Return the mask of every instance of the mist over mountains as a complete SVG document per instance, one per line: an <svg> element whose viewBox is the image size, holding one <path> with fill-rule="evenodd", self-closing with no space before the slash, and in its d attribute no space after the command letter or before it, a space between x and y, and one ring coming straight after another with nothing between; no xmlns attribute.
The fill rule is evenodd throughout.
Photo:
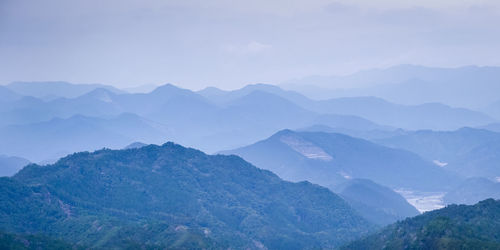
<svg viewBox="0 0 500 250"><path fill-rule="evenodd" d="M112 122L92 122L97 131L113 130L104 144L92 140L80 142L78 148L69 148L68 153L77 150L94 150L103 147L121 148L135 141L143 141L147 143L160 143L166 140L171 140L209 152L215 152L247 145L267 137L282 129L300 129L317 126L324 126L353 135L372 134L366 131L376 131L389 134L398 129L411 130L429 129L436 130L455 130L464 127L474 127L487 126L496 122L494 118L478 111L465 108L447 106L447 103L430 103L414 105L403 105L389 102L377 97L347 97L324 100L313 100L295 91L285 90L273 85L258 84L231 91L209 88L196 92L169 84L161 86L148 93L129 93L109 86L96 84L90 85L72 84L61 82L45 82L41 83L17 82L2 87L0 114L0 133L9 135L1 147L9 150L1 153L29 158L34 157L31 161L41 161L53 158L66 145L58 145L46 152L31 151L32 156L25 155L15 150L14 141L24 142L23 136L16 136L16 133L24 134L23 129L34 131L41 137L48 133L43 127L68 126L77 119L117 120L123 114L130 114L129 122L122 122L122 129L127 131L126 135L112 135L124 132L113 128ZM134 132L134 128L127 129L128 124L138 124L142 122L141 129ZM481 69L468 74L476 73L479 79L488 78ZM37 137L31 137L31 144L37 144ZM398 75L413 74L410 69ZM463 69L449 69L450 73Z"/></svg>
<svg viewBox="0 0 500 250"><path fill-rule="evenodd" d="M457 236L462 229L453 232L464 217L453 217L480 207L496 207L495 201L478 202L491 198L500 199L500 132L497 105L500 98L498 69L493 67L468 67L448 69L403 65L383 70L370 70L343 77L311 77L280 85L251 84L237 90L224 90L212 87L194 91L170 84L161 85L150 91L132 91L101 84L73 84L65 82L16 82L0 87L0 176L0 220L0 243L18 244L18 239L40 245L57 244L67 247L98 248L176 248L298 249L377 246L385 239L395 246L414 246L415 242L404 236L422 228L452 230L449 236L460 243L479 242L494 246L498 243L496 236L482 238L464 222L464 229L471 233L464 239ZM441 244L442 239L431 233L416 238L420 243L430 239ZM494 212L471 218L478 221L497 220ZM353 88L340 90L335 88L340 82ZM443 221L434 214L443 214L449 218ZM451 204L466 204L471 206L446 206ZM439 212L425 212L440 208Z"/></svg>
<svg viewBox="0 0 500 250"><path fill-rule="evenodd" d="M437 68L413 65L397 65L390 68L365 70L346 76L314 76L290 81L283 83L283 87L299 91L311 97L324 99L335 97L370 96L376 96L392 102L409 105L439 102L458 107L482 109L500 100L500 83L500 67L490 67L468 66L456 68Z"/></svg>

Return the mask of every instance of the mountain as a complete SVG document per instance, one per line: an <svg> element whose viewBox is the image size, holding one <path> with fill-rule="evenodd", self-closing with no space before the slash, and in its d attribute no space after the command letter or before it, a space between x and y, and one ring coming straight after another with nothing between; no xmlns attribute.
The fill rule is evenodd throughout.
<svg viewBox="0 0 500 250"><path fill-rule="evenodd" d="M333 114L323 115L308 110L284 97L279 88L266 85L252 85L238 92L232 92L230 100L222 104L218 103L189 90L180 88L170 84L166 84L157 88L153 92L142 94L118 94L104 88L97 88L80 96L73 98L61 98L45 101L32 97L27 97L7 103L0 107L0 127L11 125L17 126L42 123L47 123L56 118L69 119L74 116L80 115L102 119L110 119L123 113L132 113L168 127L170 138L185 145L192 146L211 152L243 146L269 136L281 129L290 128L294 129L315 124L321 124L333 127L349 127L357 130L376 129L386 128L362 118L349 115L337 115ZM273 90L281 95L257 89ZM147 143L157 143L157 141L143 141ZM301 96L292 92L291 96ZM135 134L128 134L129 137L135 137ZM107 147L115 145L110 143Z"/></svg>
<svg viewBox="0 0 500 250"><path fill-rule="evenodd" d="M500 133L500 123L492 123L487 125L479 127L477 128L481 129L484 129L499 133Z"/></svg>
<svg viewBox="0 0 500 250"><path fill-rule="evenodd" d="M334 127L318 124L302 128L296 131L315 132L336 133L348 135L352 137L361 138L367 140L372 140L383 139L400 135L403 135L407 133L407 131L400 129L392 129L389 127L382 126L378 126L375 124L371 125L368 123L360 121L356 122L352 121L354 123L346 123L347 119L345 119L342 123Z"/></svg>
<svg viewBox="0 0 500 250"><path fill-rule="evenodd" d="M439 103L429 103L417 105L403 105L391 103L379 98L373 97L351 97L347 98L341 98L318 101L312 106L307 108L319 113L328 113L344 115L352 115L362 117L377 123L399 128L413 130L422 129L445 130L457 129L466 126L474 127L494 122L494 119L482 113L462 108L455 108Z"/></svg>
<svg viewBox="0 0 500 250"><path fill-rule="evenodd" d="M488 130L468 128L464 128L454 131L431 131L427 130L411 132L393 137L374 140L378 143L392 147L405 149L416 153L429 160L433 161L447 169L454 171L468 177L481 177L494 178L500 175L496 162L498 162L498 153L500 149L500 133L496 133Z"/></svg>
<svg viewBox="0 0 500 250"><path fill-rule="evenodd" d="M500 168L498 167L498 163L500 160L500 140L488 142L474 148L466 153L459 156L446 167L464 176L471 177L483 177L493 179L500 178Z"/></svg>
<svg viewBox="0 0 500 250"><path fill-rule="evenodd" d="M293 91L284 90L278 86L267 84L250 84L239 89L231 91L226 91L218 89L214 87L209 87L199 91L197 93L205 97L215 103L221 104L223 105L235 100L243 97L257 91L263 92L275 95L288 100L298 105L303 107L311 105L314 101L308 98L297 92Z"/></svg>
<svg viewBox="0 0 500 250"><path fill-rule="evenodd" d="M297 91L317 99L323 99L343 97L368 96L375 96L386 99L392 102L410 105L439 102L458 107L465 107L475 109L481 108L500 99L500 86L497 81L500 77L500 67L489 67L469 66L454 68L441 68L412 65L398 65L390 68L365 70L345 76L326 76L308 77L287 82L282 84L283 88Z"/></svg>
<svg viewBox="0 0 500 250"><path fill-rule="evenodd" d="M445 190L456 181L455 177L444 170L425 160L415 154L405 150L388 148L368 141L340 134L333 134L318 132L296 132L289 130L283 130L266 139L245 147L223 152L225 154L237 154L258 167L270 170L287 180L296 181L307 180L330 188L352 178L361 178L370 179L380 184L393 188L404 188L416 190Z"/></svg>
<svg viewBox="0 0 500 250"><path fill-rule="evenodd" d="M17 155L28 159L33 162L38 162L61 157L71 153L79 151L94 150L106 147L109 148L121 148L135 141L146 141L152 143L159 143L169 137L169 130L163 125L145 119L133 114L124 114L107 119L83 116L79 115L73 116L67 119L56 118L46 122L35 123L20 125L13 125L0 128L0 152L10 155Z"/></svg>
<svg viewBox="0 0 500 250"><path fill-rule="evenodd" d="M371 222L381 225L387 225L406 218L415 216L420 214L416 208L411 205L399 194L389 188L385 187L367 179L352 179L334 188L334 191L347 201L352 207Z"/></svg>
<svg viewBox="0 0 500 250"><path fill-rule="evenodd" d="M58 81L52 82L14 82L5 86L15 92L21 95L26 96L30 96L42 99L49 100L59 98L61 97L66 98L73 98L79 96L98 88L103 88L108 90L114 93L123 93L125 92L114 87L108 85L96 84L74 84L66 82Z"/></svg>
<svg viewBox="0 0 500 250"><path fill-rule="evenodd" d="M487 114L497 119L498 120L500 120L500 100L498 100L481 109L481 111L482 111Z"/></svg>
<svg viewBox="0 0 500 250"><path fill-rule="evenodd" d="M464 204L471 205L483 200L490 198L496 199L500 199L500 182L495 182L485 178L476 178L467 179L449 192L443 197L444 202L448 204Z"/></svg>
<svg viewBox="0 0 500 250"><path fill-rule="evenodd" d="M123 148L126 149L135 149L140 148L148 145L141 142L135 142L133 143L132 143L128 145L125 147Z"/></svg>
<svg viewBox="0 0 500 250"><path fill-rule="evenodd" d="M30 162L24 158L0 155L0 177L5 176L12 176L25 166L29 164Z"/></svg>
<svg viewBox="0 0 500 250"><path fill-rule="evenodd" d="M7 232L24 233L41 233L73 243L88 245L92 248L119 248L125 242L137 244L139 249L145 244L163 246L159 248L218 249L222 248L271 249L334 248L371 230L373 226L358 215L344 200L327 189L307 182L295 183L283 181L271 172L254 167L237 156L207 155L199 151L170 143L160 146L151 145L140 148L123 150L101 150L91 153L86 152L73 154L59 160L56 164L44 166L29 165L12 178L0 178L0 229Z"/></svg>
<svg viewBox="0 0 500 250"><path fill-rule="evenodd" d="M466 126L479 126L496 121L494 119L485 114L468 109L460 108L454 108L437 102L414 105L401 105L386 101L383 99L370 96L360 96L345 98L338 98L322 100L312 100L297 92L283 89L277 86L264 84L255 84L231 91L225 91L214 88L208 88L197 92L213 102L219 104L224 105L238 99L257 91L275 95L285 99L307 110L322 114L350 115L365 118L376 123L404 129L456 129Z"/></svg>
<svg viewBox="0 0 500 250"><path fill-rule="evenodd" d="M416 153L430 160L438 160L443 162L447 162L451 161L459 155L468 152L474 148L488 142L494 142L500 140L500 134L486 130L470 128L463 128L453 131L433 131L429 130L409 131L401 135L376 140L376 142L387 146L406 149Z"/></svg>
<svg viewBox="0 0 500 250"><path fill-rule="evenodd" d="M8 249L25 250L48 249L66 250L79 249L85 249L80 246L76 246L60 240L55 239L42 235L20 234L14 234L2 232L0 230L0 249Z"/></svg>
<svg viewBox="0 0 500 250"><path fill-rule="evenodd" d="M0 103L13 101L21 98L21 96L7 88L3 86L0 86Z"/></svg>
<svg viewBox="0 0 500 250"><path fill-rule="evenodd" d="M389 226L375 234L349 244L342 249L454 249L500 249L500 200L487 199L473 206L461 205L450 205L445 208L425 213L422 215L399 222Z"/></svg>

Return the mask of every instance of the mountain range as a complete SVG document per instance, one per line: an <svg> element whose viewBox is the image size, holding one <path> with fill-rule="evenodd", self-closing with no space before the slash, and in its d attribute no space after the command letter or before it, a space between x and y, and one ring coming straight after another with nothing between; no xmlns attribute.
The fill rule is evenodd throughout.
<svg viewBox="0 0 500 250"><path fill-rule="evenodd" d="M125 113L129 113L167 128L167 137L184 145L196 147L208 152L215 152L243 146L270 136L280 129L298 129L313 126L325 126L344 131L348 130L354 134L361 134L372 131L392 132L399 128L410 129L453 129L465 126L482 126L493 123L495 120L479 112L465 109L452 108L442 104L429 104L413 106L395 104L372 97L362 97L324 100L320 101L310 99L296 92L284 90L275 86L262 84L250 85L234 91L225 91L211 88L195 92L168 84L159 87L149 93L127 93L102 85L74 85L66 83L43 83L39 86L52 86L51 93L38 91L36 83L14 83L2 88L6 93L0 108L0 130L8 130L10 126L30 126L37 129L40 123L50 123L56 119L69 120L76 115L99 119L112 119ZM110 141L107 147L118 145L122 147L131 142ZM53 158L53 152L32 152L38 154ZM138 140L141 135L127 133L128 137ZM159 133L156 137L165 139L165 133ZM38 97L22 95L36 92ZM78 150L91 150L95 147L83 147ZM40 99L42 95L54 97ZM158 141L143 141L149 143L158 143ZM91 90L75 97L74 96L87 90ZM22 92L16 94L13 90ZM103 127L107 130L114 129ZM12 154L0 151L4 154Z"/></svg>
<svg viewBox="0 0 500 250"><path fill-rule="evenodd" d="M386 99L392 102L410 105L439 102L458 107L477 109L484 108L500 99L500 86L497 81L500 77L500 67L467 66L454 68L441 68L412 65L397 65L390 68L365 70L344 76L318 76L288 81L282 84L283 88L297 91L311 97L323 99L343 97L370 96L375 96Z"/></svg>

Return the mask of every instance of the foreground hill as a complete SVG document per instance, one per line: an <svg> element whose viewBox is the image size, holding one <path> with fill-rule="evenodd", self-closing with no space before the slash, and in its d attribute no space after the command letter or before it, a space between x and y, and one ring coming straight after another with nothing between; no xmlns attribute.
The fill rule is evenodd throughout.
<svg viewBox="0 0 500 250"><path fill-rule="evenodd" d="M450 187L456 181L455 177L439 167L413 153L404 150L388 148L362 139L355 138L341 134L316 132L297 132L289 130L283 130L264 140L248 146L224 152L226 154L236 154L259 167L270 170L287 180L296 181L307 180L331 188L351 178L361 178L370 179L380 184L393 188L402 188L416 190L444 190Z"/></svg>
<svg viewBox="0 0 500 250"><path fill-rule="evenodd" d="M55 239L42 235L38 235L14 234L2 232L0 230L0 249L30 250L47 249L67 250L86 249L80 246L76 246L60 240Z"/></svg>
<svg viewBox="0 0 500 250"><path fill-rule="evenodd" d="M500 249L500 200L489 199L472 206L460 205L451 205L443 209L432 211L416 217L402 221L387 227L380 232L366 238L347 245L344 249L448 249Z"/></svg>
<svg viewBox="0 0 500 250"><path fill-rule="evenodd" d="M102 150L91 153L77 153L59 160L56 164L44 166L32 165L26 167L12 178L0 178L0 230L21 233L42 233L74 243L88 245L94 248L121 248L135 243L140 247L152 245L164 248L268 248L273 249L332 248L358 237L372 228L371 224L360 217L344 200L327 189L307 182L293 183L284 181L268 171L259 169L236 156L208 155L196 150L182 147L171 142L160 146L151 145L139 148L124 150Z"/></svg>

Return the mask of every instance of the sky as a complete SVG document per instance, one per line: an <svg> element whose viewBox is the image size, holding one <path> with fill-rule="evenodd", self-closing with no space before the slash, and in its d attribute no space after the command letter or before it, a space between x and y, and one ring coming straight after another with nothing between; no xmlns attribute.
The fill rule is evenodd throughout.
<svg viewBox="0 0 500 250"><path fill-rule="evenodd" d="M15 81L67 81L77 83L100 83L123 87L170 83L192 89L214 86L225 89L234 89L250 83L266 83L277 84L292 79L315 75L341 75L372 68L384 68L400 64L412 64L445 67L476 65L500 66L500 0L422 0L418 1L400 0L256 0L250 1L226 0L0 0L0 85Z"/></svg>

